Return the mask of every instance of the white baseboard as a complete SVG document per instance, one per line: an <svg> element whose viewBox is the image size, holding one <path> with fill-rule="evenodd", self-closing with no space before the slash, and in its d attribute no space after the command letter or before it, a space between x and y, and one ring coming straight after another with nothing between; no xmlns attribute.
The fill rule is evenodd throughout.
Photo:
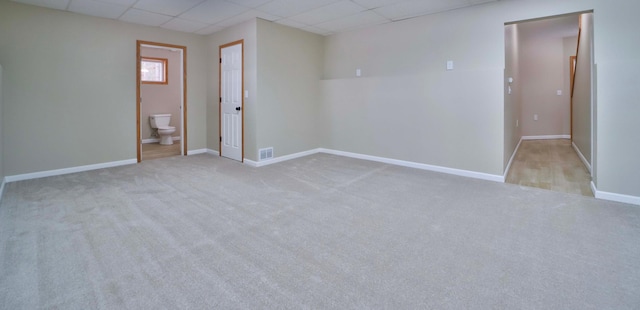
<svg viewBox="0 0 640 310"><path fill-rule="evenodd" d="M155 143L159 143L160 141L160 139L156 138L152 138L148 139L144 139L141 141L143 145L144 144ZM173 141L180 141L181 139L182 138L178 136L176 137L172 137Z"/></svg>
<svg viewBox="0 0 640 310"><path fill-rule="evenodd" d="M573 141L572 144L572 146L585 166L588 170L590 174L591 172L591 165L586 159L580 150Z"/></svg>
<svg viewBox="0 0 640 310"><path fill-rule="evenodd" d="M445 167L425 164L401 160L387 158L361 154L327 149L320 148L319 151L324 153L342 156L373 161L394 165L431 171L467 177L491 181L498 182L504 182L504 176L500 175L496 175L478 172L459 169Z"/></svg>
<svg viewBox="0 0 640 310"><path fill-rule="evenodd" d="M0 181L1 182L0 187L0 201L1 203L2 199L4 191L4 187L6 180L7 179L3 177Z"/></svg>
<svg viewBox="0 0 640 310"><path fill-rule="evenodd" d="M594 182L591 182L591 187L594 194L595 198L612 201L636 205L640 205L640 197L636 196L627 195L608 192L601 191L597 190L596 186L595 186Z"/></svg>
<svg viewBox="0 0 640 310"><path fill-rule="evenodd" d="M211 149L206 149L206 153L212 155L216 156L220 156L220 153L218 151Z"/></svg>
<svg viewBox="0 0 640 310"><path fill-rule="evenodd" d="M318 153L321 149L312 149L314 150L305 151L288 155L273 158L268 160L260 161L255 161L244 158L243 162L246 164L253 167L260 167L281 162L298 158Z"/></svg>
<svg viewBox="0 0 640 310"><path fill-rule="evenodd" d="M203 148L204 149L189 150L187 151L187 155L192 155L203 154L207 153L207 149Z"/></svg>
<svg viewBox="0 0 640 310"><path fill-rule="evenodd" d="M7 183L12 182L33 179L46 177L73 173L94 170L114 167L132 164L136 164L138 159L130 159L126 160L118 161L96 164L81 166L60 169L37 172L17 175L10 176L6 176L5 179Z"/></svg>
<svg viewBox="0 0 640 310"><path fill-rule="evenodd" d="M515 157L523 140L523 138L521 137L512 155L511 156L506 168L504 172L503 178L503 182L505 182L509 171Z"/></svg>
<svg viewBox="0 0 640 310"><path fill-rule="evenodd" d="M525 140L542 140L561 139L571 139L571 135L543 135L539 136L524 136L520 139Z"/></svg>

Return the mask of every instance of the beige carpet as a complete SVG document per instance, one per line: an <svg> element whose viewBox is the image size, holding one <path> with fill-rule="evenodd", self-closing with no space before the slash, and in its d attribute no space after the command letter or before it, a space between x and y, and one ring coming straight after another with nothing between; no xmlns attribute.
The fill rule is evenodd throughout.
<svg viewBox="0 0 640 310"><path fill-rule="evenodd" d="M256 169L207 154L154 160L135 165L7 184L0 208L0 309L474 309L637 309L640 305L640 207L598 200L593 198L446 175L321 154Z"/></svg>

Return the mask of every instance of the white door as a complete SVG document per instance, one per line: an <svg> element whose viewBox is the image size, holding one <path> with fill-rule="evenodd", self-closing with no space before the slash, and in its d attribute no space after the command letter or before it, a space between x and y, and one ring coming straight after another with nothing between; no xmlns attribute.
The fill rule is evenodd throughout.
<svg viewBox="0 0 640 310"><path fill-rule="evenodd" d="M220 131L221 136L220 141L221 145L220 148L222 156L235 160L242 161L243 151L243 137L242 133L243 127L242 123L243 121L243 87L242 83L243 79L243 67L242 42L234 45L221 48L220 75L220 119Z"/></svg>

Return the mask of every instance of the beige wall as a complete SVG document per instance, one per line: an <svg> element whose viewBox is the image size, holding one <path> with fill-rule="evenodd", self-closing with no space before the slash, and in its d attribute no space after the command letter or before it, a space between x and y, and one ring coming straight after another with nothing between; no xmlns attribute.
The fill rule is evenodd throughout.
<svg viewBox="0 0 640 310"><path fill-rule="evenodd" d="M256 20L251 20L215 33L207 38L207 53L209 58L207 62L207 69L209 80L207 91L207 148L214 150L219 151L219 97L219 59L220 55L219 50L219 46L240 40L244 40L244 89L249 92L249 98L244 98L244 140L245 154L253 154L257 152L256 145L257 133L257 105L257 63Z"/></svg>
<svg viewBox="0 0 640 310"><path fill-rule="evenodd" d="M6 176L123 160L136 159L136 40L160 42L187 46L188 66L188 145L191 150L205 148L205 132L206 67L202 65L209 59L205 52L204 37L161 29L20 4L7 1L0 1L0 61L5 67L5 84L3 125L5 138L3 150Z"/></svg>
<svg viewBox="0 0 640 310"><path fill-rule="evenodd" d="M592 57L591 52L592 44L591 35L593 32L593 14L582 14L582 29L580 37L580 45L578 53L573 103L573 142L588 162L591 162L591 138L592 134L591 129L592 124L591 115L592 108L591 83L591 79Z"/></svg>
<svg viewBox="0 0 640 310"><path fill-rule="evenodd" d="M3 72L2 65L0 65L0 183L1 185L4 181L4 176L5 178L3 159L4 156L3 151L4 138L3 133L3 129L2 129L4 122L2 117L3 105ZM0 192L0 196L2 196L2 192Z"/></svg>
<svg viewBox="0 0 640 310"><path fill-rule="evenodd" d="M325 79L322 83L324 120L327 133L327 147L336 149L494 174L502 174L506 150L511 147L505 143L503 79L505 62L504 23L514 22L578 12L594 10L595 52L597 67L597 119L596 128L598 177L596 184L599 190L628 195L640 196L640 167L640 143L630 143L621 138L632 132L640 132L640 123L630 115L640 115L637 103L637 72L640 67L640 57L636 52L640 47L640 41L628 39L635 37L635 29L640 28L640 21L632 15L640 9L640 3L633 0L600 1L594 0L523 0L519 1L503 1L329 36L325 40ZM446 60L455 60L456 69L448 72L444 70ZM362 68L363 77L355 78L355 68ZM558 87L564 87L561 80Z"/></svg>
<svg viewBox="0 0 640 310"><path fill-rule="evenodd" d="M597 190L640 197L640 144L624 138L640 130L637 84L640 67L639 42L633 39L640 22L635 16L640 7L637 0L522 0L497 2L329 36L324 39L324 80L320 82L321 107L318 120L323 131L317 133L322 147L501 175L511 139L505 136L504 72L505 68L505 23L590 10L594 10L594 52L597 71L593 101L596 107L593 166L597 168ZM135 158L135 39L187 45L189 149L217 148L217 46L245 37L245 78L245 86L250 92L245 118L245 142L248 158L255 156L257 148L271 144L270 137L283 134L277 129L258 142L258 129L262 122L288 124L289 115L275 113L258 117L257 66L257 22L253 21L205 37L0 1L0 63L4 64L3 149L5 174L9 175ZM444 71L446 60L455 60L455 71ZM295 150L274 139L277 149ZM361 68L364 76L355 79L355 68ZM314 95L312 86L304 94Z"/></svg>
<svg viewBox="0 0 640 310"><path fill-rule="evenodd" d="M320 147L320 137L319 133L322 129L319 122L320 101L320 87L319 83L322 77L323 63L323 44L324 40L322 36L259 19L257 23L257 39L258 43L257 64L257 96L257 149L268 147L273 147L275 157L306 151ZM245 157L255 161L258 157L257 152L246 152Z"/></svg>
<svg viewBox="0 0 640 310"><path fill-rule="evenodd" d="M545 31L545 24L553 23L553 20L542 20L519 24L521 32L522 46L520 61L521 65L522 95L522 136L570 135L570 95L566 73L569 68L565 50L564 38L553 33ZM577 30L578 17L570 17L575 20ZM558 90L562 92L561 96L556 95ZM534 121L534 115L538 115L538 119ZM575 44L573 48L575 54Z"/></svg>
<svg viewBox="0 0 640 310"><path fill-rule="evenodd" d="M517 24L505 25L505 63L504 86L504 149L505 151L503 161L504 168L505 170L522 136L520 127L522 106L521 95L521 87L522 83L520 73L520 44L519 25ZM509 78L512 78L512 84L509 83Z"/></svg>
<svg viewBox="0 0 640 310"><path fill-rule="evenodd" d="M145 47L141 47L141 57L150 57L167 59L168 65L168 84L141 84L141 95L142 99L141 108L141 139L156 139L160 137L151 135L155 133L150 124L149 116L153 114L171 114L170 126L174 126L176 130L172 137L180 137L181 131L181 118L180 107L182 98L181 87L181 76L180 72L182 60L180 56L180 51L175 51L164 49Z"/></svg>
<svg viewBox="0 0 640 310"><path fill-rule="evenodd" d="M327 133L327 148L497 175L502 175L504 167L504 82L504 22L494 17L496 5L490 4L397 22L327 37L325 47L325 79L322 83L324 120ZM446 60L454 60L454 71L446 71ZM363 75L356 78L355 73L359 67Z"/></svg>
<svg viewBox="0 0 640 310"><path fill-rule="evenodd" d="M322 51L323 37L263 20L258 19L223 30L208 37L208 52L215 57L210 63L210 77L212 86L209 90L208 123L208 140L207 144L210 149L219 150L219 117L218 113L219 83L219 46L242 39L244 40L244 86L250 96L244 99L244 142L245 158L256 161L258 157L258 148L274 147L274 156L283 156L319 147L317 115L320 101L319 82L322 75Z"/></svg>

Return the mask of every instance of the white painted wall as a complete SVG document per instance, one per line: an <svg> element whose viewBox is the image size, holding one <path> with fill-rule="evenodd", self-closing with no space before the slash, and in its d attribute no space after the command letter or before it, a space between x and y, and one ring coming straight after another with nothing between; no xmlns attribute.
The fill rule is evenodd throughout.
<svg viewBox="0 0 640 310"><path fill-rule="evenodd" d="M160 42L187 46L188 68L188 149L201 149L205 147L207 68L203 65L209 56L205 54L205 37L161 29L26 5L0 0L0 61L4 66L5 79L3 121L5 174L9 176L28 173L132 159L136 159L136 40Z"/></svg>

